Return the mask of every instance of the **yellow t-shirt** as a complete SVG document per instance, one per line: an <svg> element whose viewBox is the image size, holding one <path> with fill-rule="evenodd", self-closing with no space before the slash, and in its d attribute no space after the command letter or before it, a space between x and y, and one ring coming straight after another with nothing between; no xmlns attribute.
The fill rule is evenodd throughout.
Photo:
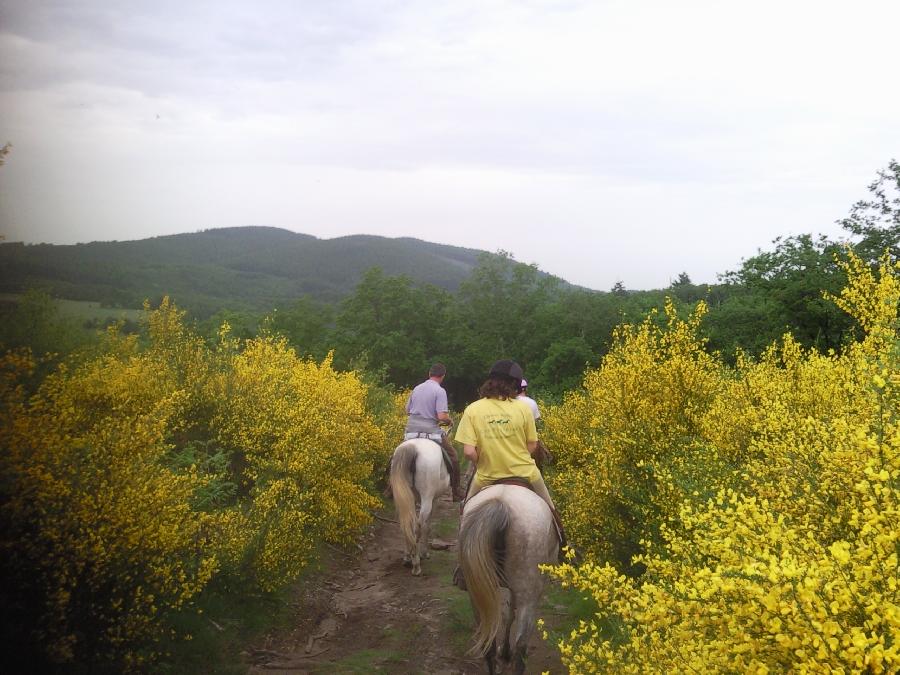
<svg viewBox="0 0 900 675"><path fill-rule="evenodd" d="M517 476L533 481L540 477L540 473L525 443L537 441L537 435L533 415L529 407L521 401L484 398L470 404L465 410L453 438L460 443L477 446L479 453L477 472L478 478L484 482L490 482L504 477Z"/></svg>

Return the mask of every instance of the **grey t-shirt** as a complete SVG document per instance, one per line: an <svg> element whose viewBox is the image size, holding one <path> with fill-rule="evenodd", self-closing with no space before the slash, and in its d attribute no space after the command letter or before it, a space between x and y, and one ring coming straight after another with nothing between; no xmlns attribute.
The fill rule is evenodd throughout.
<svg viewBox="0 0 900 675"><path fill-rule="evenodd" d="M409 417L406 428L406 433L439 433L441 430L438 424L438 413L448 412L448 404L446 392L437 381L429 379L415 387L410 395L406 408Z"/></svg>

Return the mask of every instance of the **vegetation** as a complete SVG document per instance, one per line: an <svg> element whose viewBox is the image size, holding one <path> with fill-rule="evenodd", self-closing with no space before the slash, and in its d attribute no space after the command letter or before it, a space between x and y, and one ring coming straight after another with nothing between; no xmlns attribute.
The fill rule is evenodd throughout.
<svg viewBox="0 0 900 675"><path fill-rule="evenodd" d="M406 276L454 291L475 265L478 251L408 239L392 239L370 236L353 236L327 240L270 227L238 227L159 237L138 241L96 242L66 246L44 244L26 245L19 243L0 243L0 292L18 293L35 286L57 297L98 301L112 307L140 308L145 298L157 306L164 295L173 297L196 318L205 319L221 309L267 313L293 303L298 297L307 296L316 301L335 302L351 292L365 271L376 266L388 274Z"/></svg>
<svg viewBox="0 0 900 675"><path fill-rule="evenodd" d="M788 334L756 360L742 356L733 370L705 352L698 328L703 306L684 322L670 309L665 330L648 323L620 329L618 341L599 369L587 372L583 390L544 414L547 442L557 449L559 468L553 482L564 517L584 552L585 562L547 570L554 578L594 597L599 612L559 643L564 662L575 672L669 672L687 669L698 672L868 671L895 672L900 666L900 589L897 578L900 543L900 359L897 309L900 302L900 266L885 256L877 273L855 256L844 267L849 281L834 302L857 320L865 336L839 354L805 350Z"/></svg>
<svg viewBox="0 0 900 675"><path fill-rule="evenodd" d="M893 161L842 223L856 246L805 236L780 239L708 288L681 274L668 289L632 293L620 282L609 294L574 288L506 255L430 249L457 273L453 280L398 274L396 250L371 237L329 244L350 260L370 260L361 251L374 249L382 262L349 283L317 240L275 230L266 255L248 255L249 229L78 247L0 246L4 289L20 293L25 279L40 283L2 308L0 374L0 599L5 644L22 644L4 657L33 668L76 663L88 670L145 669L175 642L187 640L198 600L231 589L275 594L309 567L321 542L348 543L369 520L382 469L402 425L399 390L420 381L433 359L448 363L450 401L459 408L472 398L490 361L516 357L544 406L544 438L558 459L549 480L582 559L549 573L597 605L592 615L559 642L564 661L577 672L619 670L896 670L900 665L900 601L897 586L900 479L900 388L897 311L900 300L900 167ZM126 305L152 288L139 330L120 320L72 319L47 292ZM311 277L323 281L318 295L283 270L308 264ZM188 290L192 319L164 295L171 287ZM404 260L425 244L408 240ZM316 244L302 258L296 244Z"/></svg>
<svg viewBox="0 0 900 675"><path fill-rule="evenodd" d="M319 363L298 357L283 338L269 333L241 343L224 325L213 348L183 324L183 313L167 301L147 313L146 344L111 327L100 346L58 366L28 395L37 361L27 349L8 351L0 364L3 420L0 428L4 591L2 600L4 643L22 646L6 656L31 665L74 662L86 667L140 668L159 654L157 646L170 628L169 617L186 608L211 581L234 578L271 591L297 577L320 542L346 542L370 519L369 509L378 503L373 478L393 447L389 436L399 423L394 407L383 405L357 373L334 371L329 357Z"/></svg>

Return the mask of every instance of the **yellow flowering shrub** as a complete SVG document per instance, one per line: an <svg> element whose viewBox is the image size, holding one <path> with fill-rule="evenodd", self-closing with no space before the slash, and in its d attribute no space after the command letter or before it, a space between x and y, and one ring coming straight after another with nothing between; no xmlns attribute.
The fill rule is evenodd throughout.
<svg viewBox="0 0 900 675"><path fill-rule="evenodd" d="M897 309L900 298L900 272L885 259L877 274L851 256L846 266L850 282L836 301L867 331L861 342L848 346L841 355L804 352L788 336L756 362L741 358L735 371L723 374L722 386L693 431L699 444L734 466L732 473L714 477L706 490L679 500L675 515L660 525L664 546L639 556L647 571L639 578L628 578L599 558L549 571L559 581L590 594L598 603L599 613L560 643L563 660L573 672L863 672L884 673L900 671L900 601L898 552L900 548L900 355L897 348Z"/></svg>
<svg viewBox="0 0 900 675"><path fill-rule="evenodd" d="M188 505L197 483L196 475L176 475L161 462L167 452L166 431L184 394L170 374L145 355L110 355L90 362L70 372L64 366L47 378L30 401L10 378L5 378L3 396L2 466L4 497L2 504L3 552L11 577L24 587L40 589L40 607L20 607L23 618L35 613L32 638L42 643L51 661L116 659L123 648L155 636L160 632L159 615L180 606L199 591L215 571L215 561L197 545L204 521ZM24 376L31 365L16 355L14 365L6 355L4 372L13 364ZM128 651L124 657L131 666L139 665L139 653Z"/></svg>
<svg viewBox="0 0 900 675"><path fill-rule="evenodd" d="M704 450L694 446L700 421L721 385L720 364L704 350L697 331L707 308L701 303L687 321L679 318L672 302L665 303L666 325L660 328L651 316L638 326L623 325L614 332L614 345L599 368L586 372L583 389L568 394L561 405L549 408L543 415L543 438L557 456L552 485L570 537L584 552L602 560L617 559L626 564L634 552L645 523L663 521L682 491L691 489L697 477L688 475L684 485L661 478L682 474L686 459Z"/></svg>
<svg viewBox="0 0 900 675"><path fill-rule="evenodd" d="M396 440L388 438L400 427L393 397L364 383L357 374L334 371L330 357L320 363L298 358L283 339L267 335L241 343L224 326L214 349L185 327L182 312L165 298L159 308L146 311L147 341L119 335L115 326L79 364L61 365L30 395L36 363L28 352L10 352L0 358L0 501L2 574L10 589L3 594L4 637L24 642L38 668L44 662L112 665L116 669L145 669L171 613L186 606L216 575L247 573L264 589L275 589L293 580L321 541L346 542L370 519L370 509L380 503L373 486Z"/></svg>
<svg viewBox="0 0 900 675"><path fill-rule="evenodd" d="M248 513L252 531L258 534L252 543L255 572L264 588L273 588L299 573L320 540L345 542L371 519L368 511L380 503L372 494L373 471L384 462L385 432L370 419L366 409L367 388L354 373L339 373L332 368L330 355L322 364L299 358L283 337L263 336L248 342L243 350L233 358L227 383L227 394L221 397L213 423L221 443L242 449L247 466L246 474L252 485L252 506Z"/></svg>

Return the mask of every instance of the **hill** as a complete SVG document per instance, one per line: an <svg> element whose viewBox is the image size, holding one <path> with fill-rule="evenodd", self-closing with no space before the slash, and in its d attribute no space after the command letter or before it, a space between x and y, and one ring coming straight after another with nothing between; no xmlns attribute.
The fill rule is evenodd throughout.
<svg viewBox="0 0 900 675"><path fill-rule="evenodd" d="M146 298L154 302L168 294L199 317L210 314L222 308L264 311L306 295L324 302L333 302L352 292L365 270L377 266L388 275L404 275L419 283L428 283L453 291L469 275L483 251L427 242L416 239L358 235L326 239L270 227L241 227L217 229L131 241L114 241L69 245L0 243L0 292L17 293L29 287L39 287L60 298L97 301L116 307L139 307Z"/></svg>

